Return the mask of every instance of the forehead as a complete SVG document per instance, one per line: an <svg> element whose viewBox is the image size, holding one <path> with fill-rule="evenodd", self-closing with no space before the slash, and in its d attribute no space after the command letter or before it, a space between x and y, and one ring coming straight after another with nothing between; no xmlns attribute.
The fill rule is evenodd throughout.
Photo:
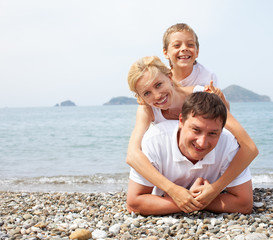
<svg viewBox="0 0 273 240"><path fill-rule="evenodd" d="M181 40L186 40L190 41L190 40L194 41L196 40L194 34L192 32L184 30L185 31L180 31L172 33L169 38L170 42Z"/></svg>
<svg viewBox="0 0 273 240"><path fill-rule="evenodd" d="M193 114L190 114L185 122L185 125L189 127L193 127L191 126L197 127L204 130L211 131L221 131L222 129L222 119L219 117L215 119L209 119L204 116L193 116Z"/></svg>
<svg viewBox="0 0 273 240"><path fill-rule="evenodd" d="M168 77L164 74L161 72L157 70L158 71L150 71L146 70L143 76L139 79L138 80L136 84L136 89L139 94L147 89L151 87L156 83L159 81L164 81L168 79Z"/></svg>

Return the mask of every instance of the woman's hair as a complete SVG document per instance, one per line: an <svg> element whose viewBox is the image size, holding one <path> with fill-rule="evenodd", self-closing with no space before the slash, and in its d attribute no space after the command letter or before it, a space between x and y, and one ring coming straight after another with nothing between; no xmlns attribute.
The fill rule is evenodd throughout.
<svg viewBox="0 0 273 240"><path fill-rule="evenodd" d="M216 94L204 92L196 92L189 95L189 96L185 101L182 107L182 121L185 122L190 114L192 114L192 116L201 116L207 119L215 119L220 118L222 121L222 127L224 127L226 122L227 116L227 111L226 107L222 101Z"/></svg>
<svg viewBox="0 0 273 240"><path fill-rule="evenodd" d="M130 69L128 73L128 83L130 90L134 92L136 95L136 97L139 97L136 88L137 81L144 76L145 72L149 71L150 77L150 78L147 84L151 81L155 79L158 73L160 72L167 76L168 78L171 73L171 71L158 57L154 56L148 56L140 59L134 63L133 64Z"/></svg>
<svg viewBox="0 0 273 240"><path fill-rule="evenodd" d="M195 38L195 41L197 49L199 49L199 44L198 37L194 31L191 27L184 23L179 23L174 25L173 25L166 30L163 36L163 49L167 50L170 42L170 35L177 32L187 31L191 33L192 33Z"/></svg>

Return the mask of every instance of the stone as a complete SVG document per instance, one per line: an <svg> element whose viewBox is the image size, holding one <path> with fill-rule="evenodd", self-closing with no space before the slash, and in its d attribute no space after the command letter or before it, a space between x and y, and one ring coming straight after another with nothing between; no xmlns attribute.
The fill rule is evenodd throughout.
<svg viewBox="0 0 273 240"><path fill-rule="evenodd" d="M75 231L70 234L69 238L72 239L83 240L87 240L91 238L92 238L92 234L89 230L83 229L76 229Z"/></svg>

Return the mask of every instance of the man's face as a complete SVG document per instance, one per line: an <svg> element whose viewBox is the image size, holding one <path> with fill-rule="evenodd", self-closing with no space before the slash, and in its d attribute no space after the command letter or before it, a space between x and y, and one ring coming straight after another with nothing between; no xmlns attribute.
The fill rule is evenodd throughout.
<svg viewBox="0 0 273 240"><path fill-rule="evenodd" d="M206 119L201 116L197 116L193 117L191 113L183 124L181 117L179 123L180 133L178 133L178 142L179 148L182 154L190 160L195 163L196 161L201 160L216 146L222 131L222 121L220 118L214 119Z"/></svg>

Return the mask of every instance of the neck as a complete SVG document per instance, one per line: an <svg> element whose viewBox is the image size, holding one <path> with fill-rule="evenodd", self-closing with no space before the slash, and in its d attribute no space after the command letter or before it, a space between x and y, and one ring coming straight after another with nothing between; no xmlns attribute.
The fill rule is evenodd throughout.
<svg viewBox="0 0 273 240"><path fill-rule="evenodd" d="M191 74L193 70L193 66L189 67L179 68L172 69L172 76L173 76L172 78L178 82L180 82L180 81L185 79L186 78Z"/></svg>

